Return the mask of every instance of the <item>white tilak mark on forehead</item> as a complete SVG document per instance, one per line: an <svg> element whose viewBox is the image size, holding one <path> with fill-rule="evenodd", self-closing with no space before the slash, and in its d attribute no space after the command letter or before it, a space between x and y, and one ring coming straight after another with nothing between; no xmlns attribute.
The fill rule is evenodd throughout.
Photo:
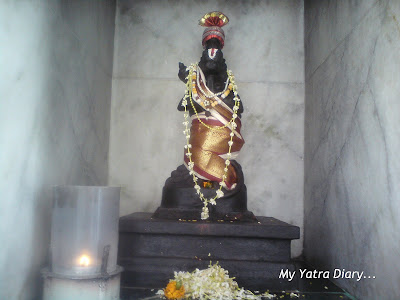
<svg viewBox="0 0 400 300"><path fill-rule="evenodd" d="M208 56L212 59L214 59L216 55L216 54L219 49L215 48L211 48L209 49L208 50Z"/></svg>

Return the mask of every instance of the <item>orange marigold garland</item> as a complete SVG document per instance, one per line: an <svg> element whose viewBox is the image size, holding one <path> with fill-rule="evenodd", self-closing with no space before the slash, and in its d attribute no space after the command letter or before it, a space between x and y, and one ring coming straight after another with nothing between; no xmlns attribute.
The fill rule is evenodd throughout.
<svg viewBox="0 0 400 300"><path fill-rule="evenodd" d="M184 287L181 283L181 282L174 281L170 281L164 290L164 295L165 295L167 299L181 299L184 297L185 291Z"/></svg>

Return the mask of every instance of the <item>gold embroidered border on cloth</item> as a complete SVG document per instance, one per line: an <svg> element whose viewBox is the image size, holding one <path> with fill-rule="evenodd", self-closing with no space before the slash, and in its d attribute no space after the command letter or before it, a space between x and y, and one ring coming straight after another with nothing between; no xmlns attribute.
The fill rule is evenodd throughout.
<svg viewBox="0 0 400 300"><path fill-rule="evenodd" d="M231 123L232 117L236 112L222 101L231 91L231 85L227 85L223 93L213 94L205 84L204 75L201 69L197 66L197 72L193 72L192 83L192 99L211 115L207 117L205 111L192 116L191 132L189 141L192 146L191 151L192 155L191 158L194 165L193 170L199 178L220 182L224 181L227 189L232 189L236 186L237 176L233 166L225 164L229 150L229 143L232 132L233 134L230 159L237 155L244 144L244 140L240 133L241 127L240 117L236 117L235 121ZM227 178L223 181L224 169L228 167ZM185 156L185 163L189 164L189 159Z"/></svg>

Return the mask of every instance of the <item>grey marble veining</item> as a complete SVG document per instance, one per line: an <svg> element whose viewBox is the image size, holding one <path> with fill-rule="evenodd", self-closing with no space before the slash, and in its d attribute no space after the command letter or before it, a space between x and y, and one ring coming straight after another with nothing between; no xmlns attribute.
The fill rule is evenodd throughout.
<svg viewBox="0 0 400 300"><path fill-rule="evenodd" d="M305 149L305 254L308 261L322 270L336 268L363 271L365 276L375 276L375 279L364 278L358 282L353 279L336 279L339 284L360 299L398 299L400 295L398 288L400 264L398 258L400 251L400 196L398 183L400 179L400 161L396 153L400 150L400 120L398 116L400 109L399 99L400 60L398 54L400 43L400 3L396 1L379 1L366 11L364 4L356 3L352 12L342 8L334 9L324 2L305 4L306 9L311 5L314 12L305 17L306 31L315 30L313 39L306 42L306 53L313 53L312 63L306 65L306 73L312 75L306 80ZM324 34L324 26L312 29L307 27L322 21L334 24L339 21L341 13L350 15L347 36L343 38L342 29L333 27L329 38L333 50L318 46L328 37L318 38ZM314 70L314 66L320 63L317 57L326 57L325 61ZM356 19L363 14L360 22L351 23L350 19Z"/></svg>
<svg viewBox="0 0 400 300"><path fill-rule="evenodd" d="M0 299L39 299L42 283L39 270L46 264L49 244L52 185L72 184L83 185L106 185L108 177L109 120L110 107L115 5L112 1L103 1L90 5L84 1L74 1L74 4L63 1L1 1L0 6L0 129L0 245Z"/></svg>
<svg viewBox="0 0 400 300"><path fill-rule="evenodd" d="M305 9L304 16L305 30L304 37L306 45L318 43L318 47L309 47L305 55L306 71L305 78L309 78L315 71L329 56L342 41L351 33L355 26L363 20L373 8L380 2L376 0L358 0L334 1L324 0L322 6L316 1L305 1Z"/></svg>
<svg viewBox="0 0 400 300"><path fill-rule="evenodd" d="M304 54L302 29L303 25L303 5L301 1L185 1L122 1L118 2L115 55L116 59L114 63L114 77L145 78L161 78L176 79L178 61L189 63L198 61L202 53L201 38L204 28L198 25L198 20L207 12L215 10L224 12L231 20L224 28L226 37L224 50L224 56L227 60L228 67L234 70L240 80L252 82L259 81L288 82L303 83Z"/></svg>
<svg viewBox="0 0 400 300"><path fill-rule="evenodd" d="M117 8L114 64L112 99L109 172L109 184L123 186L121 197L121 216L138 211L153 212L160 203L162 188L171 171L182 163L184 139L183 132L183 116L176 108L186 86L177 79L178 61L187 64L198 62L202 53L201 36L204 28L196 24L203 14L214 10L223 11L230 19L230 23L224 27L226 38L223 52L229 69L234 72L245 109L243 117L243 134L246 142L238 159L243 167L248 191L248 207L257 214L276 217L291 224L303 227L304 71L303 30L303 3L298 1L118 1ZM292 251L293 257L302 253L302 239L293 242Z"/></svg>

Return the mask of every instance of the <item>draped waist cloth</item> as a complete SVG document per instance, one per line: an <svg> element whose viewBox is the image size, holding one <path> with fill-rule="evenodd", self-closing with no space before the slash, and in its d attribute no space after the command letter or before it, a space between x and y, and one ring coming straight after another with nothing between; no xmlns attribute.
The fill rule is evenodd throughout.
<svg viewBox="0 0 400 300"><path fill-rule="evenodd" d="M230 124L228 124L232 118L232 116L235 112L227 105L222 100L221 96L216 96L212 98L206 98L197 85L201 85L202 91L207 90L212 94L204 83L201 69L197 68L200 75L194 87L192 87L192 99L203 108L208 109L211 116L206 117L205 112L200 113L192 116L192 122L190 131L191 159L194 164L193 169L196 176L202 179L219 182L224 182L223 186L229 190L234 188L238 179L234 168L231 164L226 165L226 159L232 159L237 156L244 143L244 140L240 132L241 128L241 122L239 117L236 117L235 121ZM229 142L231 139L231 132L233 133L231 151L231 155L229 158ZM189 163L189 159L185 154L184 160L186 167ZM226 166L228 168L225 181L223 177ZM225 125L227 126L223 128L215 129Z"/></svg>

